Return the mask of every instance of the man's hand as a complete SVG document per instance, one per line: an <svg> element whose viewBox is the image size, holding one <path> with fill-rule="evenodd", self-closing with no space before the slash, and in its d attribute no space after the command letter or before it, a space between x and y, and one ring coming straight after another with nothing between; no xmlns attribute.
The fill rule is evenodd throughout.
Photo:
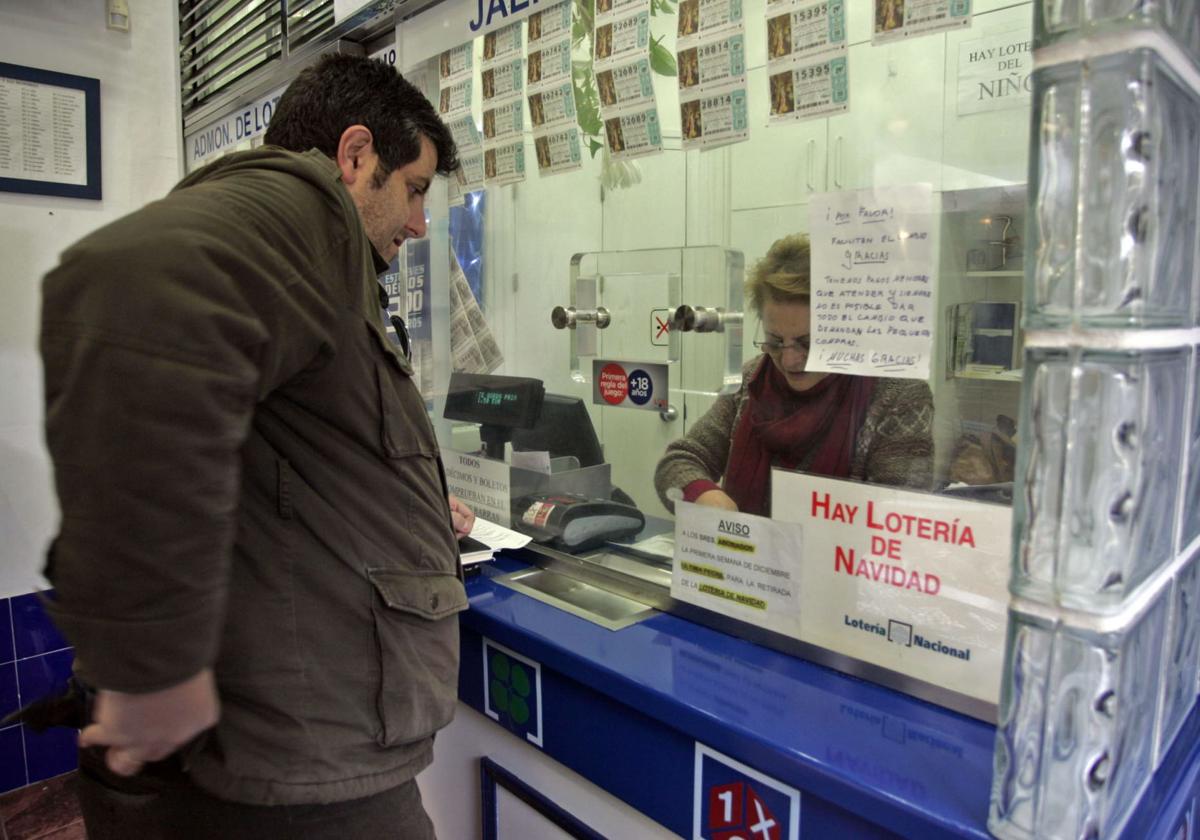
<svg viewBox="0 0 1200 840"><path fill-rule="evenodd" d="M703 493L696 498L696 504L737 511L738 507L735 501L723 491L718 489L712 489Z"/></svg>
<svg viewBox="0 0 1200 840"><path fill-rule="evenodd" d="M463 537L470 533L474 525L475 515L471 509L451 493L448 498L454 528L456 537Z"/></svg>
<svg viewBox="0 0 1200 840"><path fill-rule="evenodd" d="M142 694L134 694L103 690L97 692L93 722L79 733L80 747L106 747L106 763L114 773L124 776L136 775L145 763L164 759L202 732L216 724L220 709L212 671L204 669L184 682L163 690Z"/></svg>

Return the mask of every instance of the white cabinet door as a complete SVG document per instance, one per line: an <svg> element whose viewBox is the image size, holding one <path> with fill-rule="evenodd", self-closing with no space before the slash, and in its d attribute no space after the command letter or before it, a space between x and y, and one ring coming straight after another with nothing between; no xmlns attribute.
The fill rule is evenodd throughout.
<svg viewBox="0 0 1200 840"><path fill-rule="evenodd" d="M747 77L750 133L748 140L732 146L731 183L731 206L733 210L784 205L805 202L811 194L826 191L827 130L825 118L771 126L767 125L769 99L765 65L749 69Z"/></svg>
<svg viewBox="0 0 1200 840"><path fill-rule="evenodd" d="M603 239L602 246L604 251L629 251L652 248L675 248L684 245L686 213L683 187L686 177L685 154L676 148L642 158L613 164L630 167L636 171L639 182L631 187L605 191L602 208ZM570 205L560 205L558 210L566 215L574 215L574 203L584 204L594 200L584 192L581 198Z"/></svg>
<svg viewBox="0 0 1200 840"><path fill-rule="evenodd" d="M829 167L828 186L829 191L929 182L935 191L941 188L942 127L945 47L945 35L936 34L874 47L865 42L849 47L850 102L847 113L828 118Z"/></svg>

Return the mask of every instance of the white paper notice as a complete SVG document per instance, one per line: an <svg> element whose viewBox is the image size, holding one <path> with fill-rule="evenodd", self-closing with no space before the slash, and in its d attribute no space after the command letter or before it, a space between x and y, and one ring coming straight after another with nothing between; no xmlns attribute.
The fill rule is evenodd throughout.
<svg viewBox="0 0 1200 840"><path fill-rule="evenodd" d="M997 34L987 33L983 38L962 42L959 47L957 70L957 114L961 116L982 112L1029 107L1031 100L1033 60L1031 26L1026 25Z"/></svg>
<svg viewBox="0 0 1200 840"><path fill-rule="evenodd" d="M799 637L802 608L799 575L804 548L803 532L800 527L752 515L681 502L676 507L675 556L671 588L672 597L793 637Z"/></svg>
<svg viewBox="0 0 1200 840"><path fill-rule="evenodd" d="M810 239L812 247L812 337L807 369L900 378L928 379L933 342L933 293L935 288L932 195L929 183L815 195L810 204Z"/></svg>
<svg viewBox="0 0 1200 840"><path fill-rule="evenodd" d="M447 450L444 454L444 463L449 490L470 506L476 516L506 527L511 526L510 491L510 468L506 463L477 455Z"/></svg>
<svg viewBox="0 0 1200 840"><path fill-rule="evenodd" d="M998 701L1006 632L1011 509L1001 506L783 471L772 470L772 494L774 517L802 525L806 534L801 605L803 640L992 703Z"/></svg>

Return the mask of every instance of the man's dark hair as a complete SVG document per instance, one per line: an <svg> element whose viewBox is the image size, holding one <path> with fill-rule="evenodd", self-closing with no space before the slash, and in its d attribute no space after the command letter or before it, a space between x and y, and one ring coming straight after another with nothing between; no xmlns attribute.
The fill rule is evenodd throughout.
<svg viewBox="0 0 1200 840"><path fill-rule="evenodd" d="M419 90L388 65L365 57L331 53L301 72L288 87L277 104L264 139L266 143L301 152L315 148L335 160L342 132L351 125L361 124L370 130L381 169L374 174L380 182L392 171L417 159L421 150L421 136L428 137L437 151L437 172L446 175L459 168L457 150L451 134L430 103Z"/></svg>

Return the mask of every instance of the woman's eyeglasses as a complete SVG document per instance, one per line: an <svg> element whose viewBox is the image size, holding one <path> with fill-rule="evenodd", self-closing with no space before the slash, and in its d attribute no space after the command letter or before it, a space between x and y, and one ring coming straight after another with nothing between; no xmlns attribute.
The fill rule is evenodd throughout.
<svg viewBox="0 0 1200 840"><path fill-rule="evenodd" d="M810 335L791 341L785 342L774 339L755 339L752 344L761 351L773 355L781 355L785 349L792 349L803 355L807 355L810 348Z"/></svg>

